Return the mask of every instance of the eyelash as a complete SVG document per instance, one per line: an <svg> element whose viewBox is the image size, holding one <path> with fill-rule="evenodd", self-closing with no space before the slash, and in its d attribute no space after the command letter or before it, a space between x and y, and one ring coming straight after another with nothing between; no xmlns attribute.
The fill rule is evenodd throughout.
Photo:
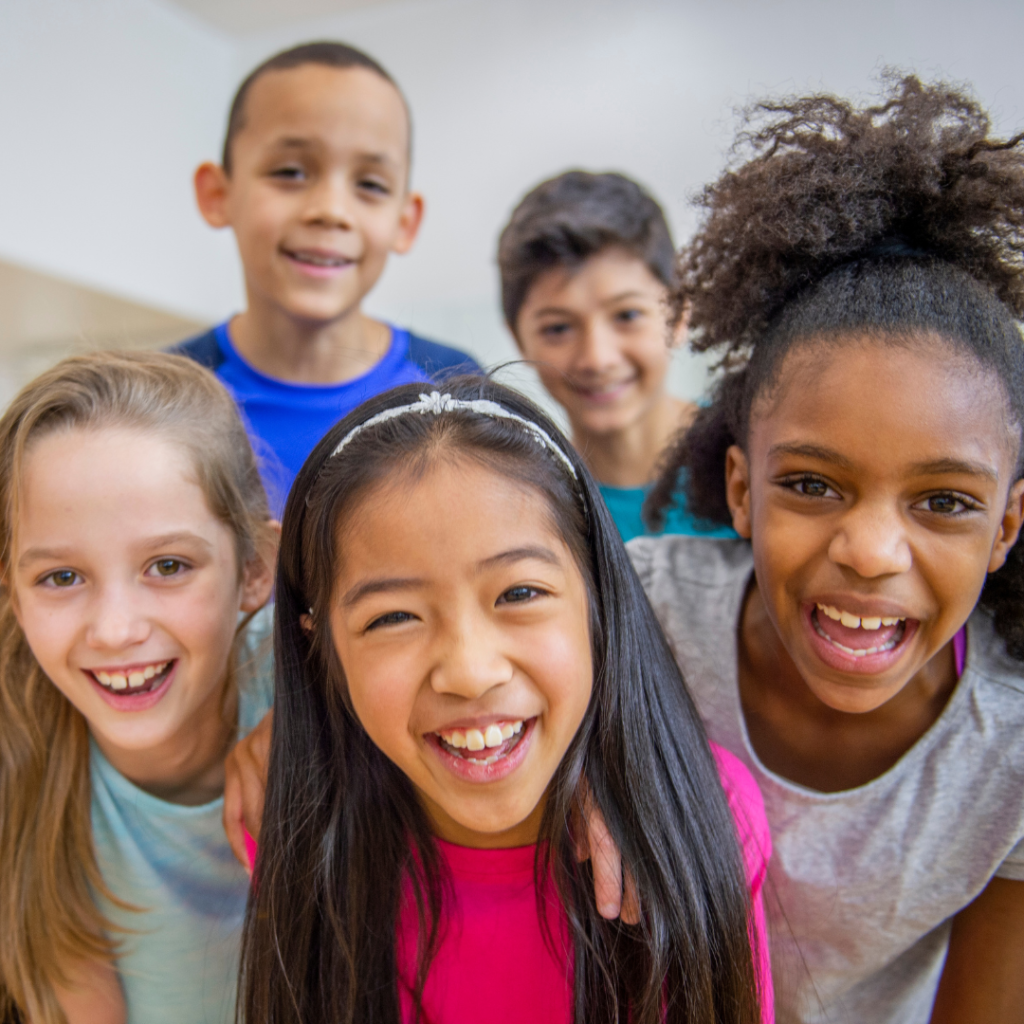
<svg viewBox="0 0 1024 1024"><path fill-rule="evenodd" d="M497 604L525 604L545 595L546 591L534 586L524 585L517 585L503 592L498 599ZM400 625L412 620L414 616L410 613L400 611L388 612L373 620L366 628L366 632L392 625ZM520 598L509 598L516 592L522 593L524 596Z"/></svg>
<svg viewBox="0 0 1024 1024"><path fill-rule="evenodd" d="M953 491L941 491L927 496L916 502L912 507L921 511L946 518L955 518L981 509L981 505L966 495ZM837 490L823 478L810 474L805 474L780 481L781 485L804 497L832 500L828 495L813 495L797 489L802 485L811 484L819 484L829 490ZM963 508L950 512L942 512L928 508L919 508L922 504L944 498L951 499Z"/></svg>
<svg viewBox="0 0 1024 1024"><path fill-rule="evenodd" d="M801 485L812 484L819 484L829 490L835 492L836 489L824 479L818 476L811 474L803 474L794 477L790 477L779 481L780 485L803 497L823 499L828 499L829 495L819 495L809 494L805 491L797 490Z"/></svg>

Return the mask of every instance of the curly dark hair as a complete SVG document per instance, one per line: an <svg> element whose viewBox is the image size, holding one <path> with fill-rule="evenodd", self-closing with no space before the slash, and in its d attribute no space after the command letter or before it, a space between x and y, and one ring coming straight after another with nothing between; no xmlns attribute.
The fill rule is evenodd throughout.
<svg viewBox="0 0 1024 1024"><path fill-rule="evenodd" d="M833 344L855 332L898 344L930 334L974 358L1001 381L1018 436L1024 423L1024 345L1019 324L1024 309L1024 132L1006 140L992 138L989 116L964 90L889 73L883 79L885 94L878 105L859 107L828 94L761 103L747 110L734 150L737 162L699 196L705 219L694 240L681 251L674 301L677 319L689 311L695 351L717 351L721 373L710 402L668 450L644 514L657 527L683 480L691 513L710 522L732 523L725 496L724 455L731 444L746 445L751 405L773 382L784 357L794 343ZM1015 547L1003 568L988 578L981 597L1012 655L1024 661L1024 545Z"/></svg>

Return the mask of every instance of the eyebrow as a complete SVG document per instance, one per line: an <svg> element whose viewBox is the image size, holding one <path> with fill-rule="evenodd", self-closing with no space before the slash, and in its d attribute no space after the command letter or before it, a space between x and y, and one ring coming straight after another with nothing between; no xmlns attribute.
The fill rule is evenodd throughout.
<svg viewBox="0 0 1024 1024"><path fill-rule="evenodd" d="M350 588L342 597L340 602L343 607L350 607L369 596L398 590L415 589L424 586L426 581L417 577L382 577L363 581ZM529 559L536 559L560 568L561 563L556 554L550 550L541 546L526 546L498 553L483 560L477 566L481 570Z"/></svg>
<svg viewBox="0 0 1024 1024"><path fill-rule="evenodd" d="M911 475L927 475L960 474L983 477L998 482L999 477L997 472L985 463L966 459L944 458L912 464L910 468ZM792 455L810 458L829 463L845 469L852 469L853 463L843 455L827 447L811 444L780 443L769 448L769 457L777 455Z"/></svg>
<svg viewBox="0 0 1024 1024"><path fill-rule="evenodd" d="M273 143L271 148L288 149L313 149L316 144L314 140L301 137L294 137L288 136L277 140ZM396 161L386 153L360 153L359 159L369 163L382 165L390 167L396 166Z"/></svg>
<svg viewBox="0 0 1024 1024"><path fill-rule="evenodd" d="M143 549L152 550L171 547L183 543L196 544L206 551L210 550L212 546L206 539L190 531L178 531L146 539L138 546ZM18 566L22 567L35 561L45 560L62 561L74 554L73 549L65 547L33 547L26 550L18 560Z"/></svg>
<svg viewBox="0 0 1024 1024"><path fill-rule="evenodd" d="M626 299L637 297L638 298L648 298L645 293L637 289L631 289L614 295L601 304L605 306L613 305ZM571 314L573 311L564 307L552 306L548 306L535 311L533 315L537 317L554 314L559 315L564 315Z"/></svg>

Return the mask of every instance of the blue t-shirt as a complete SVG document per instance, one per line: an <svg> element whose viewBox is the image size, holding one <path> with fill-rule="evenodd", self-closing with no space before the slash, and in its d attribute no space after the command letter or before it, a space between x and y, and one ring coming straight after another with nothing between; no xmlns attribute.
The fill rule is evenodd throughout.
<svg viewBox="0 0 1024 1024"><path fill-rule="evenodd" d="M166 802L137 787L112 766L94 742L90 743L91 819L94 848L102 876L111 893L142 911L126 910L101 899L100 906L108 918L126 932L111 936L120 944L117 966L127 1006L127 1024L234 1024L240 938L249 887L248 877L233 855L222 825L223 797L198 807ZM238 688L238 738L245 736L270 709L273 697L272 610L266 607L247 626L235 665Z"/></svg>
<svg viewBox="0 0 1024 1024"><path fill-rule="evenodd" d="M205 334L173 347L170 351L190 357L212 369L234 397L240 409L259 461L272 510L279 516L295 476L316 444L336 422L367 399L404 383L433 382L460 372L480 372L480 367L470 356L456 349L422 339L401 328L391 327L391 344L381 359L362 376L336 384L317 385L287 382L263 374L247 363L238 353L231 340L226 322Z"/></svg>
<svg viewBox="0 0 1024 1024"><path fill-rule="evenodd" d="M633 488L621 488L598 484L601 493L624 542L639 536L651 535L643 521L641 513L643 504L652 486ZM660 533L671 534L696 535L723 538L735 538L737 535L732 528L695 519L687 509L684 490L680 487L672 505L664 511L665 524Z"/></svg>

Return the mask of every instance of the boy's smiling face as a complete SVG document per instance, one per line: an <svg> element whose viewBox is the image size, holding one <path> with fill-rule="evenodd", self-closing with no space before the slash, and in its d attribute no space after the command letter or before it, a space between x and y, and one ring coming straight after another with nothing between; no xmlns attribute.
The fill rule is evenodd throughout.
<svg viewBox="0 0 1024 1024"><path fill-rule="evenodd" d="M390 252L406 252L414 241L422 213L422 198L408 191L410 128L405 104L394 85L365 68L336 68L310 64L291 69L268 71L254 82L245 101L243 125L231 143L232 173L206 163L196 173L197 200L204 217L212 226L234 229L245 274L250 309L272 316L279 313L308 322L330 322L358 309L360 301L378 280Z"/></svg>
<svg viewBox="0 0 1024 1024"><path fill-rule="evenodd" d="M813 694L828 707L847 712L870 712L898 694L946 646L974 608L987 575L1001 567L1021 527L1023 481L1014 482L1019 440L1008 422L1006 394L991 372L933 338L905 345L855 338L830 347L797 345L784 359L775 388L755 401L745 452L734 445L727 457L727 492L736 531L752 540L758 593L767 613L765 649L779 644Z"/></svg>

